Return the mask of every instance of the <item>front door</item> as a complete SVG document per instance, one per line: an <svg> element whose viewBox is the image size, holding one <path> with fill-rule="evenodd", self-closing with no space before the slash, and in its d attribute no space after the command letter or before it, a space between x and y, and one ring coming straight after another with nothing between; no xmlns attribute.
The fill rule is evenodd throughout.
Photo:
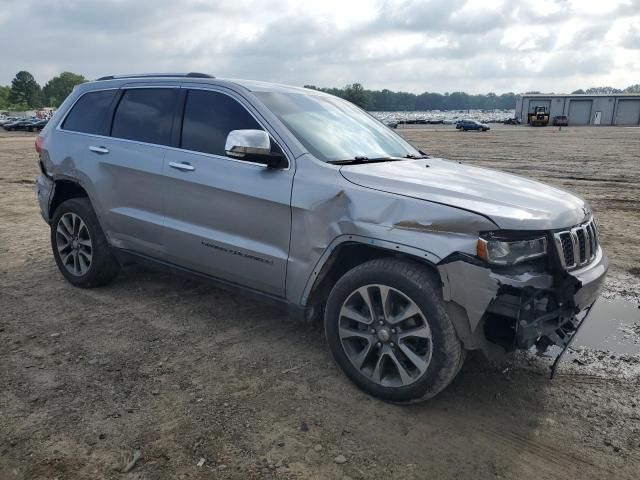
<svg viewBox="0 0 640 480"><path fill-rule="evenodd" d="M167 150L164 165L164 174L167 185L164 194L165 216L165 239L169 261L182 267L278 296L284 296L291 223L290 200L294 169L270 169L264 165L226 157L224 148L227 135L233 129L264 129L238 98L213 90L187 89L185 93L184 113L178 149Z"/></svg>

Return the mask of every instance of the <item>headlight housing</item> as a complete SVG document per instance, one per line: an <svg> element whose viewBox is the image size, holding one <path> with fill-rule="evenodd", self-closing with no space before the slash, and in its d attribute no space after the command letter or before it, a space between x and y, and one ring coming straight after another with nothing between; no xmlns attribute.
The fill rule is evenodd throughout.
<svg viewBox="0 0 640 480"><path fill-rule="evenodd" d="M545 256L547 252L547 240L545 236L541 236L530 239L517 239L509 240L505 239L483 238L479 238L477 244L477 253L478 257L489 263L497 265L512 265L537 258Z"/></svg>

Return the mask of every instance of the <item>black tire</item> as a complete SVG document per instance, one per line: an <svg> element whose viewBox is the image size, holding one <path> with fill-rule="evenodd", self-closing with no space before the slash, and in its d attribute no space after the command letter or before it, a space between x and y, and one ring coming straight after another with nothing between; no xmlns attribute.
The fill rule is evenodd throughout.
<svg viewBox="0 0 640 480"><path fill-rule="evenodd" d="M53 216L51 224L51 244L56 263L60 271L67 281L75 286L83 288L90 288L105 285L114 279L119 273L120 265L111 250L88 198L87 197L69 199L58 206ZM80 275L73 274L64 264L58 247L61 240L57 230L61 218L68 213L75 214L83 221L90 236L92 258L87 271Z"/></svg>
<svg viewBox="0 0 640 480"><path fill-rule="evenodd" d="M465 357L464 349L447 314L439 292L439 284L435 277L426 267L411 261L388 258L369 261L347 272L335 285L329 295L325 311L325 331L330 350L336 362L350 379L364 391L380 399L395 403L413 403L429 399L437 394L450 384L460 370ZM372 284L376 284L388 286L401 292L413 301L423 313L432 335L432 352L430 361L424 373L410 384L399 386L384 386L373 381L352 364L342 344L339 331L340 313L343 304L357 288Z"/></svg>

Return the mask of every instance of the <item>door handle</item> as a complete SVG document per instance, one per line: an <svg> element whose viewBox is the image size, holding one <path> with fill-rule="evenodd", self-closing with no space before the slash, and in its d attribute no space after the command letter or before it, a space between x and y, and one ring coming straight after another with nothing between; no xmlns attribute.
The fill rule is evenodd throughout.
<svg viewBox="0 0 640 480"><path fill-rule="evenodd" d="M194 171L195 167L190 164L185 162L181 163L175 162L169 162L170 167L185 171Z"/></svg>
<svg viewBox="0 0 640 480"><path fill-rule="evenodd" d="M96 153L101 154L108 154L110 150L103 146L89 146L89 150Z"/></svg>

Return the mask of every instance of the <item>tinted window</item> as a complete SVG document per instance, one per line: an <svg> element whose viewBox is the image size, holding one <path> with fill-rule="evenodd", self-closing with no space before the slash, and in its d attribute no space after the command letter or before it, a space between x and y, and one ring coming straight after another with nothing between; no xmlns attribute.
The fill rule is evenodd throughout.
<svg viewBox="0 0 640 480"><path fill-rule="evenodd" d="M182 130L181 147L185 149L225 156L226 137L231 130L244 129L262 129L255 119L235 100L224 94L198 90L190 90L187 96Z"/></svg>
<svg viewBox="0 0 640 480"><path fill-rule="evenodd" d="M106 134L106 117L112 101L116 94L117 90L106 90L86 93L77 101L63 123L62 128L66 130L94 134Z"/></svg>
<svg viewBox="0 0 640 480"><path fill-rule="evenodd" d="M112 129L111 136L121 138L156 144L169 145L173 116L178 90L174 89L151 88L149 89L130 89L125 91L115 112Z"/></svg>

